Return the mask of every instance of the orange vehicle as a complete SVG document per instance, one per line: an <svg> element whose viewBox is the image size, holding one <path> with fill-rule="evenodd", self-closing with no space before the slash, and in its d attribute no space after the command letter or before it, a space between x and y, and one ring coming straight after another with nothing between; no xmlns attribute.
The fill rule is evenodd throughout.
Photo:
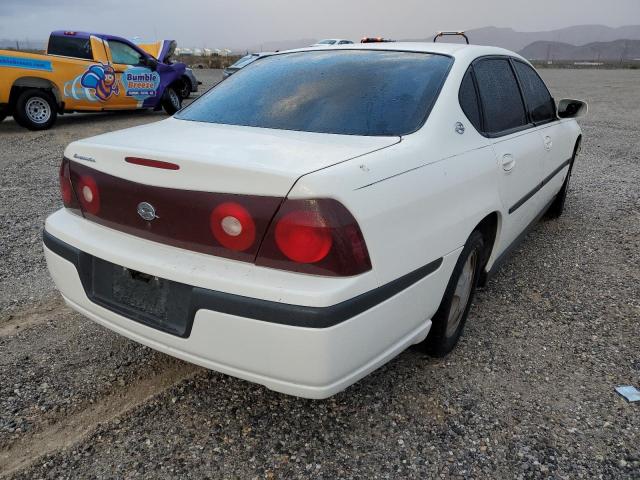
<svg viewBox="0 0 640 480"><path fill-rule="evenodd" d="M57 115L61 113L164 108L171 115L181 108L182 77L185 72L185 65L180 63L166 64L128 40L117 36L84 32L56 31L51 34L46 55L0 50L0 121L11 114L19 125L32 130L43 130L51 127L55 122Z"/></svg>

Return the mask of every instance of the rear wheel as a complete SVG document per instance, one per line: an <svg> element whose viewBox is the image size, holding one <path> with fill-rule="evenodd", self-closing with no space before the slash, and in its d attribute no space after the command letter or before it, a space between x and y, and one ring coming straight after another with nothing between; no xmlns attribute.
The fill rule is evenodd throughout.
<svg viewBox="0 0 640 480"><path fill-rule="evenodd" d="M57 105L54 97L48 92L44 90L34 89L29 89L22 92L17 99L14 111L14 118L19 125L31 130L44 130L49 128L55 123L57 116Z"/></svg>
<svg viewBox="0 0 640 480"><path fill-rule="evenodd" d="M164 94L162 102L162 106L165 111L170 115L175 114L181 108L182 100L177 90L173 87L167 87Z"/></svg>
<svg viewBox="0 0 640 480"><path fill-rule="evenodd" d="M447 286L441 303L436 313L433 317L431 330L423 345L424 350L430 355L437 357L445 356L455 347L463 331L481 271L484 258L484 241L480 231L474 231L467 241L459 257Z"/></svg>

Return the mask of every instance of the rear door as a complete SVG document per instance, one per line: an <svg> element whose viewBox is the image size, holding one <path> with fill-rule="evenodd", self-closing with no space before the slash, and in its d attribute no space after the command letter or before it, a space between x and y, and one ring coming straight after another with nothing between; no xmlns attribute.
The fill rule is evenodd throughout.
<svg viewBox="0 0 640 480"><path fill-rule="evenodd" d="M99 64L94 58L98 51L94 50L94 37L88 38L73 32L54 33L50 37L47 49L47 54L54 58L54 75L56 82L60 85L66 110L101 110L102 106L94 94L94 90L87 86L88 73Z"/></svg>
<svg viewBox="0 0 640 480"><path fill-rule="evenodd" d="M540 193L541 201L544 205L549 202L562 185L568 166L568 162L573 154L572 136L563 130L568 127L558 120L556 113L556 105L548 89L536 71L529 65L522 61L514 59L513 65L518 76L522 90L529 112L531 120L534 124L539 135L544 151L541 157L542 179L543 184Z"/></svg>
<svg viewBox="0 0 640 480"><path fill-rule="evenodd" d="M544 150L539 134L530 121L513 67L509 57L483 57L472 64L481 102L484 134L490 138L496 155L497 182L503 206L504 215L500 243L501 250L509 246L536 216L540 209L536 193L542 178L542 167L541 160Z"/></svg>

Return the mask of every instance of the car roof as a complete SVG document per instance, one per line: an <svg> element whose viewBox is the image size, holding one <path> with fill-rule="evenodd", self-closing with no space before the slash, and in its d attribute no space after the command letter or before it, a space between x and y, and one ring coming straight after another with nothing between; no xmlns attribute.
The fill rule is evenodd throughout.
<svg viewBox="0 0 640 480"><path fill-rule="evenodd" d="M377 50L398 51L421 52L447 55L462 60L471 60L478 57L488 55L505 55L519 58L523 58L514 52L502 48L490 46L460 44L454 43L424 42L381 42L377 43L359 43L343 45L332 47L329 51L335 52L341 50ZM306 47L277 53L312 51L317 52L319 48L312 48Z"/></svg>

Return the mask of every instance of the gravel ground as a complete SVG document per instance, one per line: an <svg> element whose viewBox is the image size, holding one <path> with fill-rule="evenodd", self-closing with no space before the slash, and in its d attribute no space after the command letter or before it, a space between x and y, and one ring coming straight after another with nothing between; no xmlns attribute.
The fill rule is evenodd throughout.
<svg viewBox="0 0 640 480"><path fill-rule="evenodd" d="M612 390L618 384L640 385L640 192L640 72L545 70L541 72L557 98L569 96L588 100L591 114L581 122L584 132L583 153L576 164L565 214L560 220L541 222L501 271L477 296L464 337L456 350L444 360L429 359L413 348L339 395L325 401L310 401L280 395L258 386L180 362L116 336L63 306L52 288L41 254L40 231L45 216L58 207L57 170L64 146L73 139L165 118L157 113L65 116L51 132L35 133L18 129L10 119L0 124L3 176L0 180L0 220L2 227L0 275L0 469L14 478L398 478L640 478L640 405L628 404ZM219 72L198 72L209 86L219 78Z"/></svg>

